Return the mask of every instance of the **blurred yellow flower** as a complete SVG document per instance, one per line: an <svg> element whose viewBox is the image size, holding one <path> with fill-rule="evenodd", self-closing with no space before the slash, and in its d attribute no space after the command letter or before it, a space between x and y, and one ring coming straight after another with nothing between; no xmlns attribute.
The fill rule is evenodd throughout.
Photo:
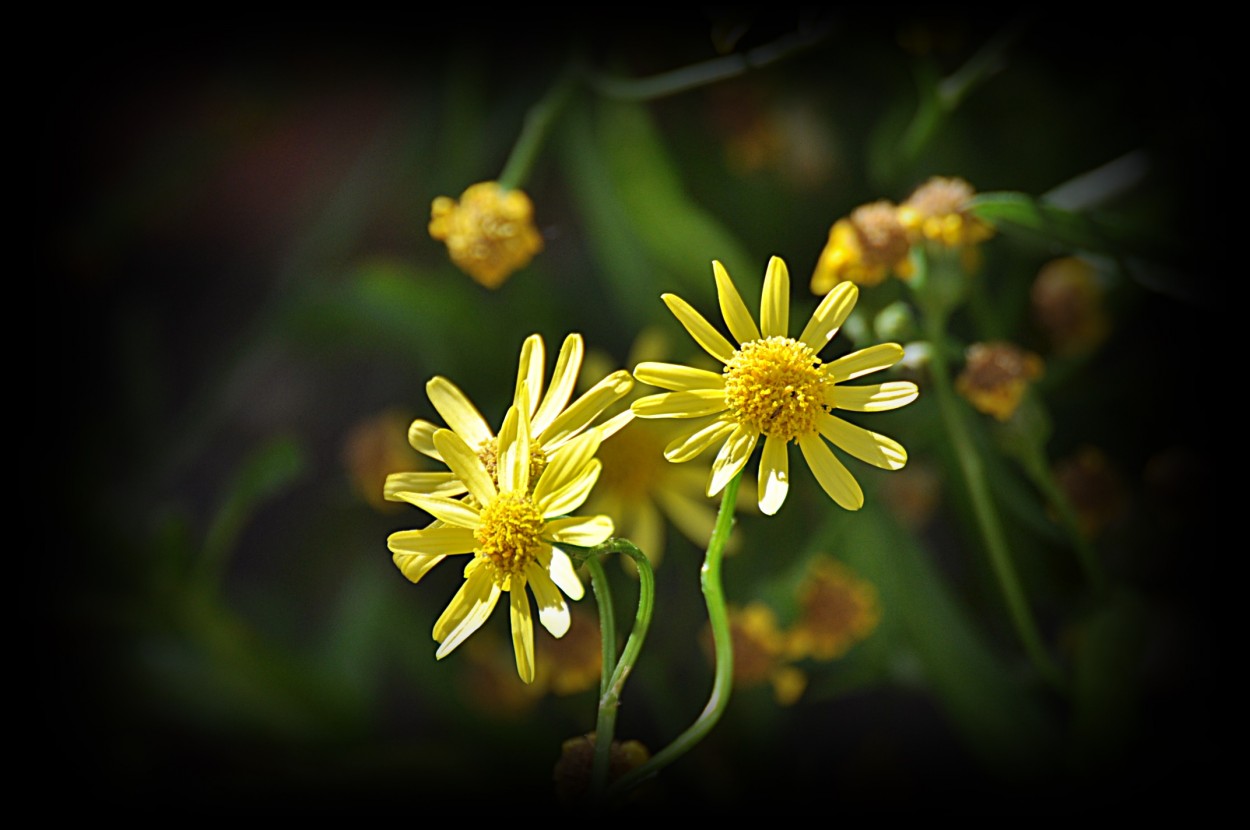
<svg viewBox="0 0 1250 830"><path fill-rule="evenodd" d="M969 183L959 178L933 177L916 189L898 210L898 219L907 230L913 241L928 240L949 247L958 247L975 245L993 236L993 228L969 212L968 205L975 192Z"/></svg>
<svg viewBox="0 0 1250 830"><path fill-rule="evenodd" d="M598 456L604 469L587 506L588 511L614 516L618 535L628 538L645 553L654 568L663 561L666 545L666 522L697 546L707 545L714 526L717 506L705 494L705 475L688 465L675 465L664 460L663 451L678 433L672 421L635 419L613 437L612 441L601 444ZM646 329L637 336L628 357L628 364L633 365L662 356L667 352L666 337L655 329ZM610 359L603 355L589 355L586 364L597 363L600 373L610 366ZM632 558L619 557L626 569L635 573ZM739 507L755 507L745 495ZM741 537L736 534L730 537L729 551Z"/></svg>
<svg viewBox="0 0 1250 830"><path fill-rule="evenodd" d="M342 459L353 487L360 497L380 511L398 507L384 498L384 486L389 472L397 468L411 466L419 458L404 439L404 430L410 419L396 409L390 409L361 420L352 426L344 442Z"/></svg>
<svg viewBox="0 0 1250 830"><path fill-rule="evenodd" d="M533 206L528 196L521 190L505 190L494 181L472 184L463 193L458 202L450 197L440 196L433 200L428 230L432 238L445 242L452 261L477 282L488 288L497 288L515 271L526 266L543 247L542 239L533 222Z"/></svg>
<svg viewBox="0 0 1250 830"><path fill-rule="evenodd" d="M556 695L571 695L596 687L600 681L602 664L601 635L594 615L573 606L570 610L570 626L564 637L558 639L542 640L537 644L539 663L539 682Z"/></svg>
<svg viewBox="0 0 1250 830"><path fill-rule="evenodd" d="M967 348L965 365L955 384L956 391L966 398L977 410L1001 421L1008 421L1018 408L1030 384L1043 374L1043 364L1041 358L1008 342L977 343Z"/></svg>
<svg viewBox="0 0 1250 830"><path fill-rule="evenodd" d="M593 457L601 435L592 429L575 439L535 477L531 463L531 429L524 387L519 394L521 404L510 407L499 434L496 472L493 476L475 450L452 430L438 430L433 436L433 443L471 497L463 500L411 492L402 493L404 499L431 514L437 521L423 529L394 532L387 540L390 551L421 560L416 569L421 575L448 555L473 554L464 571L465 583L435 624L432 636L440 643L435 657L443 659L486 621L502 593L509 592L512 635L518 673L525 683L533 682L535 674L532 613L526 586L530 588L538 605L539 620L554 637L562 637L570 628L570 612L561 592L576 600L585 593L571 560L558 545L595 546L613 534L613 523L607 516L571 517L567 515L582 505L598 477L600 465Z"/></svg>
<svg viewBox="0 0 1250 830"><path fill-rule="evenodd" d="M849 217L837 220L830 230L828 239L819 259L811 281L811 291L824 295L839 282L848 281L864 286L879 285L892 272L903 277L910 276L912 270L908 257L910 246L907 231L898 218L898 209L890 202L882 200L856 208Z"/></svg>
<svg viewBox="0 0 1250 830"><path fill-rule="evenodd" d="M1102 307L1102 290L1098 283L1094 266L1087 261L1076 257L1063 257L1050 261L1041 268L1031 288L1031 298L1034 317L1046 334L1055 353L1061 355L1086 354L1104 341L1111 326Z"/></svg>
<svg viewBox="0 0 1250 830"><path fill-rule="evenodd" d="M741 608L732 606L728 609L733 652L733 679L736 687L744 689L770 682L776 701L781 705L790 705L797 701L806 687L806 676L798 669L788 664L787 649L788 638L779 627L775 613L770 606L758 601ZM710 656L712 643L710 628L705 628L703 640Z"/></svg>
<svg viewBox="0 0 1250 830"><path fill-rule="evenodd" d="M776 514L789 490L788 444L796 441L808 465L826 493L843 508L856 510L863 506L862 488L825 442L829 442L862 461L889 471L905 466L906 450L897 442L832 415L831 409L876 413L904 406L917 398L917 385L908 381L852 386L844 382L893 366L904 354L901 345L890 343L863 349L826 363L817 356L850 314L859 293L854 283L840 283L824 297L797 339L789 337L789 275L784 261L774 256L767 267L761 303L759 328L720 262L713 263L721 311L736 347L685 301L669 293L662 299L698 344L725 366L721 373L677 364L643 362L634 369L637 380L669 391L637 399L631 409L641 418L690 418L699 420L666 446L665 455L671 462L689 461L719 442L722 446L713 463L706 494L715 496L742 470L758 443L763 445L758 477L758 505L766 515Z"/></svg>
<svg viewBox="0 0 1250 830"><path fill-rule="evenodd" d="M872 584L859 579L847 566L830 557L822 556L812 561L799 588L800 616L791 630L787 653L793 658L809 657L819 660L833 660L845 654L851 646L867 637L879 624L881 613L876 589Z"/></svg>

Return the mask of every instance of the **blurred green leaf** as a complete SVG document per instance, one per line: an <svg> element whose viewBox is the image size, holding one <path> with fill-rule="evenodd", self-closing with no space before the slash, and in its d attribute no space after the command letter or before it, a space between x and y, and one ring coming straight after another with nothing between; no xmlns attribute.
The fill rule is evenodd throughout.
<svg viewBox="0 0 1250 830"><path fill-rule="evenodd" d="M245 460L226 491L223 501L210 526L205 540L200 571L206 586L215 586L241 530L261 503L276 496L288 488L305 469L306 457L302 446L294 437L278 436L265 443Z"/></svg>
<svg viewBox="0 0 1250 830"><path fill-rule="evenodd" d="M1073 743L1074 759L1082 769L1092 770L1100 768L1123 752L1139 723L1141 678L1140 665L1146 643L1145 633L1149 610L1141 597L1126 591L1120 591L1105 605L1099 608L1079 627L1073 663L1074 691Z"/></svg>
<svg viewBox="0 0 1250 830"><path fill-rule="evenodd" d="M927 553L911 534L871 501L853 515L839 515L834 531L838 538L833 550L858 573L878 587L884 620L891 617L919 661L923 677L969 748L1004 776L1023 776L1043 766L1056 749L1044 710L1023 679L991 647L966 614L929 561Z"/></svg>
<svg viewBox="0 0 1250 830"><path fill-rule="evenodd" d="M672 287L711 297L711 260L718 259L734 276L758 272L757 280L762 284L764 263L754 261L735 237L713 214L692 200L682 182L678 165L644 106L615 102L602 102L596 108L595 129L609 176L632 225L646 249L678 283Z"/></svg>
<svg viewBox="0 0 1250 830"><path fill-rule="evenodd" d="M1071 249L1113 253L1119 250L1124 240L1119 238L1120 232L1109 225L1082 214L1066 210L1019 192L992 192L976 195L971 202L971 212L1005 232L1022 232Z"/></svg>
<svg viewBox="0 0 1250 830"><path fill-rule="evenodd" d="M477 317L474 293L476 288L467 277L459 280L428 272L401 261L377 260L362 264L341 283L313 294L291 311L286 324L294 336L318 348L340 349L345 346L381 351L412 360L421 359L435 365L447 365L456 352L456 344L463 342L462 324Z"/></svg>

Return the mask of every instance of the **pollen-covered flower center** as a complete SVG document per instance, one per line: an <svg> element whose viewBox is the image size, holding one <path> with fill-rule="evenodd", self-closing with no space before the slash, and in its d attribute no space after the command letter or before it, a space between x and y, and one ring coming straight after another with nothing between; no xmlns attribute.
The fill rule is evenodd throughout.
<svg viewBox="0 0 1250 830"><path fill-rule="evenodd" d="M493 481L498 485L498 438L483 442L478 449L478 456ZM530 472L529 479L531 492L539 477L546 468L548 462L544 451L539 443L531 441L530 450Z"/></svg>
<svg viewBox="0 0 1250 830"><path fill-rule="evenodd" d="M500 575L509 576L521 574L537 553L541 545L541 532L544 526L543 517L529 497L518 493L505 493L498 496L480 512L481 524L475 532L477 543L477 555L489 560Z"/></svg>
<svg viewBox="0 0 1250 830"><path fill-rule="evenodd" d="M724 370L727 409L737 422L758 433L790 440L816 431L818 415L826 410L825 401L834 381L821 371L822 362L808 345L790 338L776 336L744 343L728 362Z"/></svg>

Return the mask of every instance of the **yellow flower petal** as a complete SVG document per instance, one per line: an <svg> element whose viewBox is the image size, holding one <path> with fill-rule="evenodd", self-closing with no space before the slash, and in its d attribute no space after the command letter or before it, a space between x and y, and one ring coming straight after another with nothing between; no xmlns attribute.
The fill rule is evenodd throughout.
<svg viewBox="0 0 1250 830"><path fill-rule="evenodd" d="M476 568L469 572L464 583L435 624L432 637L441 644L436 652L436 659L442 659L479 628L490 616L501 592L487 568Z"/></svg>
<svg viewBox="0 0 1250 830"><path fill-rule="evenodd" d="M759 438L759 434L739 425L734 428L714 461L707 491L709 497L716 496L745 465Z"/></svg>
<svg viewBox="0 0 1250 830"><path fill-rule="evenodd" d="M571 615L563 596L546 571L533 561L526 569L526 576L538 606L539 621L555 638L564 637L570 627Z"/></svg>
<svg viewBox="0 0 1250 830"><path fill-rule="evenodd" d="M444 559L445 555L430 555L396 552L392 557L394 563L401 571L405 577L415 584L419 582L431 569Z"/></svg>
<svg viewBox="0 0 1250 830"><path fill-rule="evenodd" d="M716 420L708 424L697 428L672 440L665 448L664 455L670 462L679 463L691 460L728 436L737 427L733 421Z"/></svg>
<svg viewBox="0 0 1250 830"><path fill-rule="evenodd" d="M821 437L814 434L799 436L800 449L809 467L824 490L838 505L849 510L858 510L863 506L864 500L862 490L852 475L835 456Z"/></svg>
<svg viewBox="0 0 1250 830"><path fill-rule="evenodd" d="M581 506L589 495L598 479L602 469L602 464L597 458L587 464L570 480L562 487L544 493L541 499L535 494L535 502L544 518L566 515Z"/></svg>
<svg viewBox="0 0 1250 830"><path fill-rule="evenodd" d="M426 556L472 553L477 543L473 531L468 528L440 525L420 530L407 530L394 532L387 539L388 549L393 553L416 554Z"/></svg>
<svg viewBox="0 0 1250 830"><path fill-rule="evenodd" d="M666 392L639 398L632 403L632 410L638 417L647 418L669 417L676 418L698 417L718 413L726 408L724 389L704 389L700 390Z"/></svg>
<svg viewBox="0 0 1250 830"><path fill-rule="evenodd" d="M521 410L514 406L509 408L499 435L499 448L497 456L497 476L500 493L527 492L529 486L531 437L529 430L530 423L527 415L523 415Z"/></svg>
<svg viewBox="0 0 1250 830"><path fill-rule="evenodd" d="M724 376L719 373L677 364L654 362L645 362L637 365L634 371L634 376L638 381L654 386L674 391L691 391L724 388Z"/></svg>
<svg viewBox="0 0 1250 830"><path fill-rule="evenodd" d="M693 540L709 540L714 528L716 513L710 502L701 498L695 499L673 488L666 488L655 493L655 498L670 522L687 538ZM650 554L650 550L644 549L646 553Z"/></svg>
<svg viewBox="0 0 1250 830"><path fill-rule="evenodd" d="M497 490L493 480L475 451L467 445L459 435L450 430L442 429L434 434L433 443L458 479L463 482L474 499L480 504L486 504L497 495Z"/></svg>
<svg viewBox="0 0 1250 830"><path fill-rule="evenodd" d="M402 501L401 492L414 492L447 497L453 497L465 493L467 489L461 481L452 472L403 472L388 474L384 486L384 497L391 501Z"/></svg>
<svg viewBox="0 0 1250 830"><path fill-rule="evenodd" d="M821 434L836 446L862 461L886 470L898 470L905 466L907 461L907 454L902 445L890 438L868 430L831 415L825 414L819 419L818 426Z"/></svg>
<svg viewBox="0 0 1250 830"><path fill-rule="evenodd" d="M773 515L779 510L787 495L789 486L787 440L769 435L765 440L758 472L758 500L761 511L767 515Z"/></svg>
<svg viewBox="0 0 1250 830"><path fill-rule="evenodd" d="M532 334L523 343L518 364L518 372L514 395L514 405L520 402L523 386L529 390L527 413L532 417L538 402L537 395L542 388L544 371L545 351L543 340L539 334Z"/></svg>
<svg viewBox="0 0 1250 830"><path fill-rule="evenodd" d="M574 333L567 336L561 348L551 380L551 384L533 418L533 434L542 435L567 404L575 387L577 377L583 361L584 346L582 338L579 334ZM540 387L531 385L531 390L535 395Z"/></svg>
<svg viewBox="0 0 1250 830"><path fill-rule="evenodd" d="M547 465L534 486L533 500L540 505L550 495L568 486L581 476L599 448L601 437L597 430L591 430L568 442L549 457Z"/></svg>
<svg viewBox="0 0 1250 830"><path fill-rule="evenodd" d="M584 595L584 588L568 555L559 548L551 547L539 552L538 559L539 563L545 568L552 580L566 596L576 601L582 599Z"/></svg>
<svg viewBox="0 0 1250 830"><path fill-rule="evenodd" d="M829 291L820 303L798 339L811 347L814 351L819 352L838 331L852 311L858 298L858 288L854 283L842 282Z"/></svg>
<svg viewBox="0 0 1250 830"><path fill-rule="evenodd" d="M489 441L494 437L488 424L479 412L459 388L445 378L437 376L428 381L426 388L428 397L447 425L473 447L477 447Z"/></svg>
<svg viewBox="0 0 1250 830"><path fill-rule="evenodd" d="M600 434L601 439L605 440L616 433L631 422L635 416L632 409L626 409L596 427L596 431Z"/></svg>
<svg viewBox="0 0 1250 830"><path fill-rule="evenodd" d="M915 400L918 395L918 387L914 383L906 381L893 381L880 384L857 386L835 385L828 404L837 408L853 411L868 412L887 411L901 407Z"/></svg>
<svg viewBox="0 0 1250 830"><path fill-rule="evenodd" d="M432 436L440 427L426 420L418 419L413 421L409 428L408 435L408 441L413 448L422 453L441 462L442 458L432 443Z"/></svg>
<svg viewBox="0 0 1250 830"><path fill-rule="evenodd" d="M865 348L831 361L826 365L825 370L836 382L840 383L891 367L901 360L904 354L903 347L896 343L884 343Z"/></svg>
<svg viewBox="0 0 1250 830"><path fill-rule="evenodd" d="M529 599L524 587L524 580L515 579L510 594L510 612L512 635L518 673L523 682L532 683L535 675L534 658L533 625Z"/></svg>
<svg viewBox="0 0 1250 830"><path fill-rule="evenodd" d="M674 294L664 294L661 298L699 345L720 362L727 363L732 357L736 350L721 334L684 300Z"/></svg>
<svg viewBox="0 0 1250 830"><path fill-rule="evenodd" d="M788 337L788 328L790 292L788 268L781 258L772 256L767 267L761 301L761 329L764 337Z"/></svg>
<svg viewBox="0 0 1250 830"><path fill-rule="evenodd" d="M544 530L544 536L558 543L564 543L581 547L590 547L600 544L609 538L614 533L614 524L611 518L605 515L589 517L567 517L548 521Z"/></svg>
<svg viewBox="0 0 1250 830"><path fill-rule="evenodd" d="M717 287L719 305L724 319L732 335L741 343L761 339L761 334L747 307L722 264L714 260L712 264Z"/></svg>
<svg viewBox="0 0 1250 830"><path fill-rule="evenodd" d="M602 412L628 394L634 383L632 376L626 370L617 370L602 380L576 400L554 419L542 434L542 445L549 453L587 428Z"/></svg>
<svg viewBox="0 0 1250 830"><path fill-rule="evenodd" d="M450 526L475 530L480 526L480 509L463 501L414 492L400 492L399 498L424 510Z"/></svg>

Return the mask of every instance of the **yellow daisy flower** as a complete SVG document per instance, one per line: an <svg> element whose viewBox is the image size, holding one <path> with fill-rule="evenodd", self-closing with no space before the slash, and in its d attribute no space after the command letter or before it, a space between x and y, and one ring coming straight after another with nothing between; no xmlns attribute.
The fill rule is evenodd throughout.
<svg viewBox="0 0 1250 830"><path fill-rule="evenodd" d="M859 291L851 282L840 282L824 297L797 339L789 337L789 274L783 259L773 256L767 268L761 303L761 324L758 328L722 264L713 262L721 311L736 347L681 298L667 293L662 299L694 339L725 367L720 373L667 363L640 363L633 374L639 381L671 391L638 399L631 407L642 418L699 418L706 416L668 445L664 454L672 462L688 461L718 442L723 442L712 468L707 490L709 497L719 493L744 467L760 439L764 439L758 478L758 504L764 514L776 514L789 490L788 444L795 441L820 485L836 503L854 511L863 506L862 488L825 442L829 442L862 461L890 471L904 467L907 453L898 442L834 416L830 410L873 412L895 409L913 401L919 393L914 382L898 381L867 385L846 385L846 381L891 367L903 357L903 348L894 342L863 349L826 363L817 356L851 313Z"/></svg>
<svg viewBox="0 0 1250 830"><path fill-rule="evenodd" d="M573 517L566 515L583 504L598 477L601 465L593 457L601 438L594 429L569 442L564 451L534 477L531 456L532 434L526 405L510 407L499 434L496 473L492 474L474 449L452 430L437 430L431 440L472 498L460 500L406 491L404 499L430 513L437 521L425 529L394 532L387 540L390 551L424 560L423 572L446 556L472 553L473 557L464 570L465 582L435 624L432 635L440 644L435 657L443 659L487 620L503 591L510 594L511 627L518 674L526 684L535 680L533 624L527 585L537 601L539 621L554 637L562 637L570 628L570 613L563 594L577 601L585 592L568 555L556 545L563 543L581 546L599 545L614 532L609 516Z"/></svg>
<svg viewBox="0 0 1250 830"><path fill-rule="evenodd" d="M525 410L532 426L530 456L534 481L559 450L590 427L610 406L623 398L633 386L633 379L625 369L611 373L569 404L583 360L584 348L582 337L574 332L565 338L546 394L539 400L543 387L545 352L543 337L535 333L526 339L521 350L513 406L521 404L521 389L527 389ZM427 396L447 425L472 448L493 476L496 466L498 440L486 420L468 397L450 381L438 375L427 383ZM453 471L393 473L385 479L384 496L391 501L405 501L407 492L452 497L466 493L466 486ZM440 426L419 418L409 426L408 441L416 450L440 462L445 461L432 439ZM603 439L613 434L629 421L633 414L626 412L594 427ZM397 559L397 563L414 582L421 578Z"/></svg>

